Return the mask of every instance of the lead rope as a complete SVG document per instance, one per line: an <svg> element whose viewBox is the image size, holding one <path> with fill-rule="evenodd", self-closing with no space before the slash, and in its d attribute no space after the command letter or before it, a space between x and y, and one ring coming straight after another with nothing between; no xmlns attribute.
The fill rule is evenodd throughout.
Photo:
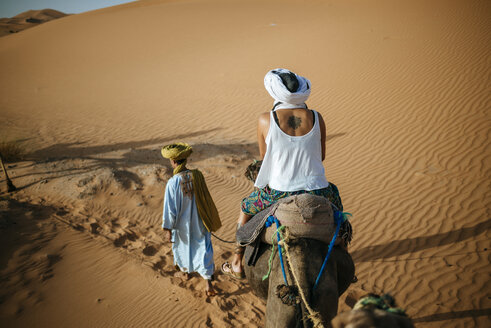
<svg viewBox="0 0 491 328"><path fill-rule="evenodd" d="M217 236L213 233L211 231L211 235L217 239L225 243L236 243L236 240L232 240L232 241L225 240Z"/></svg>
<svg viewBox="0 0 491 328"><path fill-rule="evenodd" d="M309 305L303 292L302 288L300 287L299 280L297 277L296 272L293 266L293 262L290 256L288 244L283 240L279 243L283 244L288 261L290 265L290 269L296 285L298 288L299 293L304 304L309 314L307 318L312 321L314 328L324 328L324 325L322 323L322 319L320 316L319 312L314 311Z"/></svg>

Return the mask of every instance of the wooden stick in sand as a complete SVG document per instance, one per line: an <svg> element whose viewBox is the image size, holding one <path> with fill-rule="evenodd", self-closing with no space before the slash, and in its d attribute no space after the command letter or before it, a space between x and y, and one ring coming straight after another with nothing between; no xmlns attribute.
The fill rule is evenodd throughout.
<svg viewBox="0 0 491 328"><path fill-rule="evenodd" d="M6 178L7 188L8 188L7 190L8 192L12 192L18 189L13 185L13 184L8 175L6 169L4 165L3 159L1 153L0 155L0 162L4 173Z"/></svg>

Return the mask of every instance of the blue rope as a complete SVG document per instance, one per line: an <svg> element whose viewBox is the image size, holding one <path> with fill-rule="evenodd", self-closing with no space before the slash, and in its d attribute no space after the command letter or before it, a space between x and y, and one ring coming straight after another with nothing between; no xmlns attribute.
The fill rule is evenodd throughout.
<svg viewBox="0 0 491 328"><path fill-rule="evenodd" d="M340 211L335 211L334 214L334 218L337 225L336 228L335 232L331 241L329 245L328 252L325 258L321 268L314 285L312 290L315 290L323 273L324 270L331 253L338 234L339 232L341 223L345 221L346 219L345 215L352 215L349 213L344 213Z"/></svg>
<svg viewBox="0 0 491 328"><path fill-rule="evenodd" d="M347 220L347 216L351 216L351 213L348 213L340 211L334 211L334 219L336 223L336 229L328 248L328 251L314 285L312 290L315 290L319 282L331 253L340 230L341 223ZM273 225L273 223L276 223L277 229L276 233L278 242L278 249L283 276L286 285L288 286L282 254L282 250L280 244L280 224L277 218L273 214L266 219L265 227L267 228Z"/></svg>
<svg viewBox="0 0 491 328"><path fill-rule="evenodd" d="M266 221L265 226L266 228L270 227L273 223L276 223L277 228L276 235L277 233L278 246L278 250L283 277L286 285L288 286L288 282L287 282L284 264L282 254L282 249L279 243L281 238L280 239L280 234L279 232L280 228L280 224L277 218L274 215L270 215Z"/></svg>

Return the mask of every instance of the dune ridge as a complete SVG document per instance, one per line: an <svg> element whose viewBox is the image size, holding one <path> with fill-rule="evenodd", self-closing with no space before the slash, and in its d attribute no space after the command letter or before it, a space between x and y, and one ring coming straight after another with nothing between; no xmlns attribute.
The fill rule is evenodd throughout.
<svg viewBox="0 0 491 328"><path fill-rule="evenodd" d="M29 10L10 18L0 18L0 37L10 34L20 32L24 30L52 20L58 19L67 16L67 14L56 10L50 9L44 9L40 10Z"/></svg>

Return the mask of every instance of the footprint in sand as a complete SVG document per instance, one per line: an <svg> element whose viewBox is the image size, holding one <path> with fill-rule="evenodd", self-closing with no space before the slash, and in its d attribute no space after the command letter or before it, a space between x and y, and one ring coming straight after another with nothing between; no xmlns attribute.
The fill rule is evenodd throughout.
<svg viewBox="0 0 491 328"><path fill-rule="evenodd" d="M113 241L113 244L117 247L122 247L125 243L127 239L127 237L126 235L122 235L120 236Z"/></svg>
<svg viewBox="0 0 491 328"><path fill-rule="evenodd" d="M143 254L147 256L153 256L159 251L153 246L146 246L142 251Z"/></svg>
<svg viewBox="0 0 491 328"><path fill-rule="evenodd" d="M97 223L91 223L90 226L90 232L93 234L98 234L100 229L101 229L100 225Z"/></svg>

